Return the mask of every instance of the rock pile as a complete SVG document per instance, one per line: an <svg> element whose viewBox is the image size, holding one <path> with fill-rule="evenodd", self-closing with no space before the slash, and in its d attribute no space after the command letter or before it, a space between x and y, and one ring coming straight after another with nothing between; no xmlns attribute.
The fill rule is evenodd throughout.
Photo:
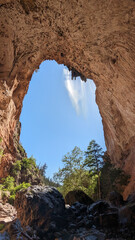
<svg viewBox="0 0 135 240"><path fill-rule="evenodd" d="M117 207L118 202L114 198L114 203L112 206L109 202L102 200L98 201L89 205L78 202L76 202L71 205L66 205L62 196L54 187L33 186L25 190L23 190L17 193L17 197L15 202L17 210L18 219L16 219L16 211L14 207L9 204L4 204L0 203L0 223L2 227L0 235L0 239L7 240L55 240L128 240L126 239L134 240L135 230L135 206L134 195L130 196L127 201L126 204L121 207ZM115 194L116 198L117 200L117 194Z"/></svg>
<svg viewBox="0 0 135 240"><path fill-rule="evenodd" d="M18 214L23 230L20 230L22 238L23 239L61 240L105 240L109 239L114 240L124 240L128 239L133 240L135 232L135 201L129 202L123 207L119 208L110 204L109 202L101 200L90 205L89 206L78 202L75 203L70 206L68 204L65 208L64 200L61 194L54 188L50 187L33 186L24 191L20 191L17 195L16 203L15 201ZM13 233L10 230L10 237ZM18 226L15 222L14 225ZM14 240L16 238L10 238Z"/></svg>

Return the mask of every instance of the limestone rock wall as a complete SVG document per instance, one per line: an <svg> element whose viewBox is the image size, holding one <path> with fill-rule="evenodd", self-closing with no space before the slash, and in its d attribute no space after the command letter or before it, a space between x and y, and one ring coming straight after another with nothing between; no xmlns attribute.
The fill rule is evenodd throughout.
<svg viewBox="0 0 135 240"><path fill-rule="evenodd" d="M20 115L23 99L27 91L30 79L34 70L38 68L39 64L46 59L54 60L75 69L85 77L93 79L97 87L96 94L96 99L102 118L107 149L114 163L122 168L132 176L132 180L125 192L125 196L135 188L135 84L135 66L134 62L135 56L135 1L131 0L107 0L109 1L101 0L33 0L0 0L0 135L3 140L3 146L5 150L5 156L8 156L5 162L14 157L13 134L16 123ZM4 160L3 160L1 169L4 169ZM1 170L0 175L5 172Z"/></svg>

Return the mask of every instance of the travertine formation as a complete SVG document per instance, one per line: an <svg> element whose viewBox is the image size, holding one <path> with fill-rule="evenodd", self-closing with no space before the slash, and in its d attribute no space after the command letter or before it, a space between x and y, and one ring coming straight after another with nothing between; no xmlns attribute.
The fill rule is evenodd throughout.
<svg viewBox="0 0 135 240"><path fill-rule="evenodd" d="M85 77L93 79L97 87L96 94L96 99L102 118L107 149L114 163L124 169L126 172L131 174L131 181L128 187L125 191L125 196L135 188L134 184L135 178L135 67L134 63L135 51L135 1L131 0L96 0L20 0L0 0L0 85L0 135L3 139L2 143L5 153L0 170L0 174L8 172L8 168L9 160L13 160L15 154L13 140L14 129L21 112L23 98L27 91L33 71L38 68L40 63L47 59L53 59L62 64L74 69Z"/></svg>

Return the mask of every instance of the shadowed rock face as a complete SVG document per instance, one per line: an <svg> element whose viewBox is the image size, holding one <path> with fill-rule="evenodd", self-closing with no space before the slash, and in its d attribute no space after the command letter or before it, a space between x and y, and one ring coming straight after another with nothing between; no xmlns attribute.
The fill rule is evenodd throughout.
<svg viewBox="0 0 135 240"><path fill-rule="evenodd" d="M16 197L15 204L17 211L17 216L19 219L23 228L19 230L18 221L14 222L8 230L11 239L19 239L16 237L12 238L12 234L17 232L17 235L21 230L21 235L26 236L27 233L30 237L27 239L58 240L82 240L80 239L89 240L106 239L110 240L127 239L133 240L135 231L135 208L134 195L130 196L130 201L132 200L132 202L128 202L124 206L120 208L110 205L110 203L106 201L101 200L91 204L87 205L77 202L69 206L65 206L64 200L62 196L56 189L52 187L42 186L32 186L26 190L18 192ZM20 239L26 239L25 237Z"/></svg>
<svg viewBox="0 0 135 240"><path fill-rule="evenodd" d="M33 186L24 191L20 191L16 196L15 205L17 209L17 215L20 220L22 225L25 226L29 225L35 227L35 228L40 226L43 231L48 231L49 229L54 227L50 224L54 221L55 227L55 228L62 228L66 223L64 212L65 212L65 205L64 200L62 196L55 188L51 187L43 186L45 187L39 186Z"/></svg>
<svg viewBox="0 0 135 240"><path fill-rule="evenodd" d="M5 154L1 164L0 173L1 177L8 173L8 169L9 161L12 161L15 155L15 150L13 142L13 135L15 126L21 111L23 98L27 92L29 84L33 71L38 68L39 64L46 59L54 60L67 66L77 72L85 78L89 78L93 79L97 87L96 94L96 99L102 118L107 149L110 156L115 164L131 174L131 181L124 194L126 196L133 191L134 185L135 161L135 69L134 65L135 49L134 39L135 35L135 2L132 0L97 1L93 0L74 0L70 1L62 0L49 1L43 0L0 0L0 46L0 135L3 140L2 146L5 150Z"/></svg>
<svg viewBox="0 0 135 240"><path fill-rule="evenodd" d="M76 202L83 203L81 204L89 205L95 202L86 194L81 190L74 190L69 192L68 192L65 197L65 203L71 205L75 203Z"/></svg>

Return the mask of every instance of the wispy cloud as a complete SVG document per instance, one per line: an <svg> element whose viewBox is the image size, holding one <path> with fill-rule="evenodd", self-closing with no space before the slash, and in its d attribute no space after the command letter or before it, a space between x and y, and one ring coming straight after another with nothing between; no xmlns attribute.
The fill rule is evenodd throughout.
<svg viewBox="0 0 135 240"><path fill-rule="evenodd" d="M77 80L71 80L71 73L68 69L64 68L63 71L65 78L65 85L69 95L70 99L75 110L78 115L82 113L85 117L87 114L88 98L88 94L90 89L90 85L86 87L86 83L82 81L78 78Z"/></svg>

